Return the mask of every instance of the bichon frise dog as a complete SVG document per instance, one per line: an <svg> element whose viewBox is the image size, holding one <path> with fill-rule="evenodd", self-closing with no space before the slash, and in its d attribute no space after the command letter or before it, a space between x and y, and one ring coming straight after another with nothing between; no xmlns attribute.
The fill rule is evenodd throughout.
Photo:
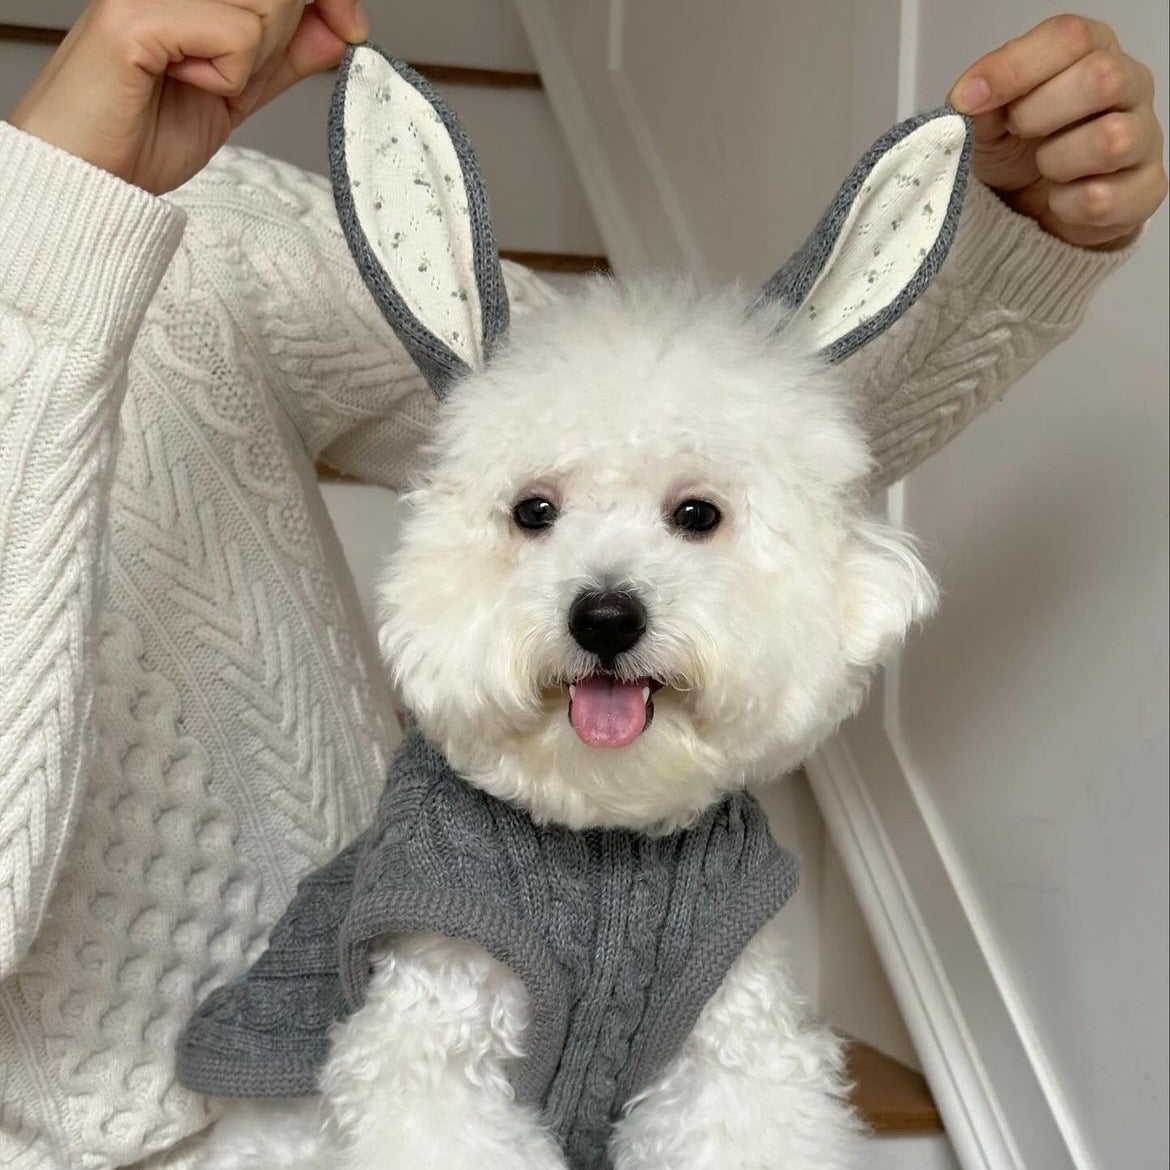
<svg viewBox="0 0 1170 1170"><path fill-rule="evenodd" d="M334 178L342 223L373 295L443 400L429 475L413 494L399 552L382 585L382 646L412 719L374 826L334 861L305 880L256 968L210 997L184 1035L179 1070L189 1087L226 1096L279 1099L231 1106L209 1140L206 1167L320 1170L841 1170L859 1165L861 1131L844 1096L838 1043L803 1010L770 922L795 885L795 862L773 843L750 787L794 769L860 702L873 668L935 604L935 589L906 536L866 515L869 456L833 364L893 322L917 296L946 256L966 176L967 125L946 110L895 127L862 161L812 238L760 293L698 291L684 282L595 283L510 325L501 275L471 150L450 114L418 76L365 46L348 57L334 101Z"/></svg>

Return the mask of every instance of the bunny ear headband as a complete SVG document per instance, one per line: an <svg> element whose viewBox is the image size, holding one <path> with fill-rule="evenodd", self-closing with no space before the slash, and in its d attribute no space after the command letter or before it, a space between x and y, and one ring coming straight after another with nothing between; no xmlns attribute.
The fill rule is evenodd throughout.
<svg viewBox="0 0 1170 1170"><path fill-rule="evenodd" d="M440 399L461 376L484 367L508 329L508 303L478 164L464 130L433 87L416 72L367 44L348 49L334 92L330 118L330 156L334 194L344 235L371 294ZM942 266L955 235L969 171L971 139L968 119L946 108L904 121L885 134L860 160L808 240L762 288L758 304L784 303L827 361L837 363L886 330L916 301Z"/></svg>

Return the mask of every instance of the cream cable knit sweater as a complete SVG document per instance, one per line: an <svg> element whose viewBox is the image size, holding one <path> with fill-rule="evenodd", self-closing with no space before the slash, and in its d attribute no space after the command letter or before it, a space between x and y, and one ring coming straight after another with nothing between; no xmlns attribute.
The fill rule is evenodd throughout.
<svg viewBox="0 0 1170 1170"><path fill-rule="evenodd" d="M374 651L315 484L313 458L396 489L410 477L433 416L429 395L362 287L336 223L326 182L253 153L228 149L182 191L158 200L0 123L0 1166L25 1170L102 1170L140 1163L156 1170L185 1168L214 1107L174 1083L171 1049L185 1017L206 992L254 959L299 875L331 855L369 816L398 733ZM1059 244L976 188L951 262L922 303L853 367L878 454L893 473L934 451L1076 325L1091 289L1124 256L1090 254ZM528 272L507 271L518 312L549 295Z"/></svg>

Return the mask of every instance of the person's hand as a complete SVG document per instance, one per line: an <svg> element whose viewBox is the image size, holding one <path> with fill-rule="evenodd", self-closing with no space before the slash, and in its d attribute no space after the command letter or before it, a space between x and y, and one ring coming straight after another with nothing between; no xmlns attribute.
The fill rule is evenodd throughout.
<svg viewBox="0 0 1170 1170"><path fill-rule="evenodd" d="M306 8L302 0L92 0L11 117L12 124L149 191L159 194L177 187L198 172L246 116L302 78L337 64L347 43L366 39L369 27L358 0L320 0Z"/></svg>
<svg viewBox="0 0 1170 1170"><path fill-rule="evenodd" d="M1099 21L1069 15L1054 17L978 60L957 80L947 100L961 112L974 115L973 173L1014 209L1037 220L1046 231L1074 245L1117 248L1130 240L1164 200L1168 189L1162 155L1164 139L1153 108L1153 80L1149 70L1122 50L1112 29Z"/></svg>

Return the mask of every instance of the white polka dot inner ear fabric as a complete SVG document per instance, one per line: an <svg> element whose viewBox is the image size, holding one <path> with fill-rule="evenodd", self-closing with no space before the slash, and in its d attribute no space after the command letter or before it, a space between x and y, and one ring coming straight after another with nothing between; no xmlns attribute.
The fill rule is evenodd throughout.
<svg viewBox="0 0 1170 1170"><path fill-rule="evenodd" d="M890 149L870 173L854 201L822 274L800 307L800 315L808 323L818 349L829 346L893 302L911 279L938 239L948 211L966 132L962 118L946 115L923 124Z"/></svg>
<svg viewBox="0 0 1170 1170"><path fill-rule="evenodd" d="M458 157L437 111L376 52L363 50L351 62L346 93L345 150L356 215L363 232L399 294L416 318L471 368L482 367L482 314L475 274L467 195Z"/></svg>

